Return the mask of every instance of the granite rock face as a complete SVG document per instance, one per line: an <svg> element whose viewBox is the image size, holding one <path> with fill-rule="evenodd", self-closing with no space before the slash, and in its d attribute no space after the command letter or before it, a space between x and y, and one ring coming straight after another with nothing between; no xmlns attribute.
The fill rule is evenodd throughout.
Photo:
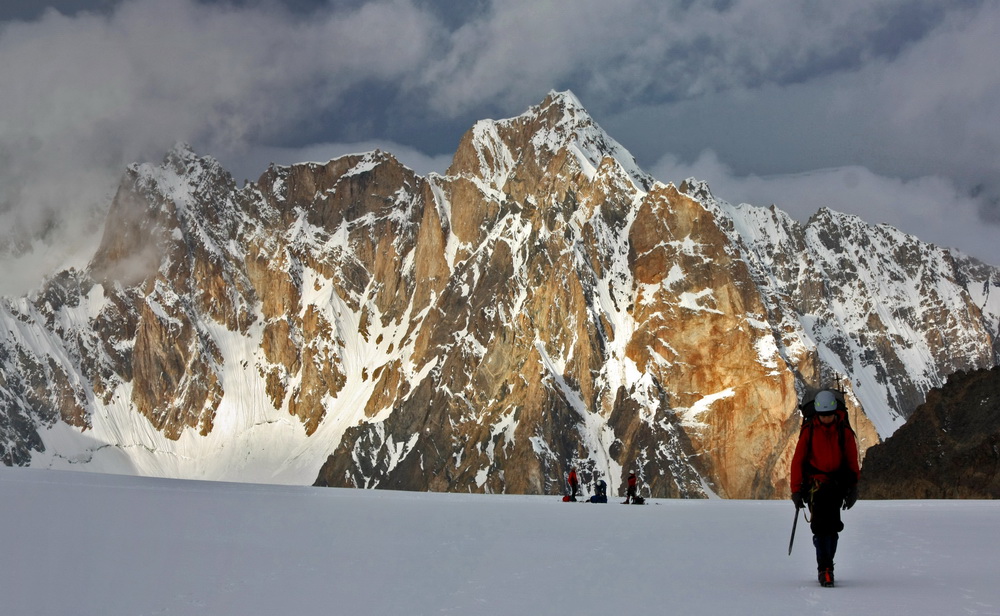
<svg viewBox="0 0 1000 616"><path fill-rule="evenodd" d="M270 169L241 188L218 163L179 145L158 165L134 165L126 171L109 213L103 243L87 269L59 272L31 297L0 300L0 454L5 463L201 478L464 492L560 493L568 466L577 466L585 486L599 475L618 493L631 469L652 497L784 497L801 399L835 382L844 390L863 451L891 434L949 373L997 365L1000 321L1000 271L887 228L824 209L803 225L776 209L724 203L697 179L663 185L641 170L626 150L603 132L571 93L554 93L515 119L480 121L464 136L445 175L419 176L384 151Z"/></svg>

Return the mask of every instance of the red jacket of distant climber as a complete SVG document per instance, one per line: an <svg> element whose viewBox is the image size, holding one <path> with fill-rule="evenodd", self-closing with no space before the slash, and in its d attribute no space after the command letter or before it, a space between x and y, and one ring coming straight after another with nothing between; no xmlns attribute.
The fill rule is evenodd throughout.
<svg viewBox="0 0 1000 616"><path fill-rule="evenodd" d="M839 480L847 487L855 485L860 477L857 444L855 434L846 421L844 411L838 409L835 421L825 425L816 414L802 429L793 458L790 473L791 493L800 492L811 487L806 484L811 478L821 483L832 479Z"/></svg>
<svg viewBox="0 0 1000 616"><path fill-rule="evenodd" d="M568 477L568 484L573 487L578 486L578 479L575 470L570 470Z"/></svg>

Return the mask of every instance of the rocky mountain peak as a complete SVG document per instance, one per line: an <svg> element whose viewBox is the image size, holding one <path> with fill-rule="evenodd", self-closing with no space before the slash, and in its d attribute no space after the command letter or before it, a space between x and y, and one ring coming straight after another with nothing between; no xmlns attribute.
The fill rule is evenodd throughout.
<svg viewBox="0 0 1000 616"><path fill-rule="evenodd" d="M676 186L655 182L598 126L570 92L554 93L518 117L477 122L463 138L447 174L421 177L382 151L269 169L239 190L217 162L178 145L159 164L129 166L114 197L103 243L87 271L58 276L36 300L3 301L0 309L0 456L8 462L193 477L429 490L559 493L567 465L576 464L585 483L600 475L615 492L633 468L653 496L771 497L783 494L797 425L798 398L843 374L853 421L866 448L892 433L930 389L952 371L995 365L1000 324L1000 274L891 229L824 211L802 226L779 210L727 205L695 178Z"/></svg>
<svg viewBox="0 0 1000 616"><path fill-rule="evenodd" d="M693 177L689 177L682 182L678 188L679 192L686 194L699 201L714 201L714 198L707 182L698 179Z"/></svg>
<svg viewBox="0 0 1000 616"><path fill-rule="evenodd" d="M187 142L177 142L165 155L163 161L163 167L172 169L175 174L180 175L189 173L195 169L195 167L213 159L206 157L199 157Z"/></svg>
<svg viewBox="0 0 1000 616"><path fill-rule="evenodd" d="M573 166L569 171L592 179L597 171L609 158L617 163L637 189L645 191L654 183L654 179L639 168L633 156L598 125L570 91L550 93L541 104L531 107L525 114L506 120L484 120L477 123L462 139L448 175L476 177L503 191L511 175L521 169L536 176L554 161L559 164L567 154Z"/></svg>

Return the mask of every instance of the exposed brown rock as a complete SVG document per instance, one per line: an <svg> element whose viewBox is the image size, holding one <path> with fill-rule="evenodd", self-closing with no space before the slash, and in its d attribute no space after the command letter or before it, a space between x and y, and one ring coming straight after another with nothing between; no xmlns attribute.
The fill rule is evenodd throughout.
<svg viewBox="0 0 1000 616"><path fill-rule="evenodd" d="M217 163L179 148L159 167L130 167L115 198L104 241L88 271L55 278L29 307L0 314L33 323L67 346L56 362L13 336L1 337L0 435L18 434L0 456L21 463L41 446L33 427L61 420L86 428L93 398L106 405L127 387L138 415L172 440L189 428L206 435L219 421L224 379L238 372L264 393L271 408L252 411L295 417L309 439L330 438L328 456L316 484L425 490L559 493L567 465L576 464L585 483L602 472L614 489L633 468L651 497L783 497L798 422L798 397L831 381L835 364L857 371L843 382L863 451L879 439L860 402L861 384L883 388L894 411L905 415L940 374L996 362L996 327L970 292L940 293L937 284L995 286L996 272L946 260L929 273L925 247L825 210L803 227L773 208L740 220L699 182L661 185L637 170L570 97L554 93L521 117L478 123L462 140L446 176L419 177L390 155L380 152L270 169L239 191ZM922 313L864 278L888 251L897 258L878 273L890 281L919 281ZM919 343L933 359L925 373L910 373L906 354ZM774 235L739 234L734 227L756 220ZM91 296L97 314L70 311ZM11 367L31 370L31 378L17 377Z"/></svg>
<svg viewBox="0 0 1000 616"><path fill-rule="evenodd" d="M883 443L869 448L863 469L860 492L862 498L878 499L951 498L991 499L1000 498L1000 415L996 411L1000 406L1000 366L993 369L953 373L945 385L928 393L926 402L917 409L905 424Z"/></svg>

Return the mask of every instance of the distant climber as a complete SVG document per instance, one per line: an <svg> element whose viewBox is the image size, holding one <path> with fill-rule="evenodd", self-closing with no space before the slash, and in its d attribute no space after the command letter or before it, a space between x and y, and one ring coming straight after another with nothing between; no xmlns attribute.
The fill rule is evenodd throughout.
<svg viewBox="0 0 1000 616"><path fill-rule="evenodd" d="M636 504L637 494L637 478L634 471L630 471L627 481L627 487L626 498L623 504Z"/></svg>
<svg viewBox="0 0 1000 616"><path fill-rule="evenodd" d="M570 467L567 481L570 491L570 501L576 502L576 496L578 492L579 483L575 467Z"/></svg>
<svg viewBox="0 0 1000 616"><path fill-rule="evenodd" d="M594 487L594 494L590 499L590 503L607 503L607 485L604 480L595 478Z"/></svg>

